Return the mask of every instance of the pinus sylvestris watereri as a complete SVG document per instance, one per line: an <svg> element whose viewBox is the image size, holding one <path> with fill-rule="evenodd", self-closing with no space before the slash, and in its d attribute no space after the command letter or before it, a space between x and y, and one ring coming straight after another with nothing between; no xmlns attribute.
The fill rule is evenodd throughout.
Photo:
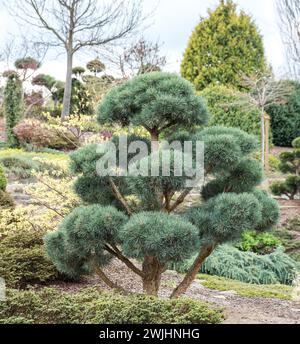
<svg viewBox="0 0 300 344"><path fill-rule="evenodd" d="M90 145L80 149L72 154L72 170L80 175L75 184L75 190L85 203L90 204L76 209L64 220L57 231L46 236L45 241L48 254L59 270L71 276L78 276L95 272L112 288L122 289L117 281L112 281L103 269L114 258L119 259L142 279L145 293L156 296L159 291L161 276L171 264L182 262L198 253L194 263L182 281L171 295L177 298L185 292L196 276L202 264L218 245L239 238L242 232L250 228L259 231L266 231L278 221L278 206L267 194L256 189L262 179L262 170L259 163L251 158L251 153L258 148L255 138L237 129L221 127L208 128L192 134L187 134L197 125L202 125L206 123L208 115L200 97L196 96L193 86L187 81L174 74L155 72L139 76L113 89L100 104L98 111L98 119L100 123L106 123L127 125L132 124L142 126L148 131L152 140L158 140L171 129L175 132L184 127L187 133L178 135L178 140L205 141L205 174L210 177L199 195L199 204L182 213L175 214L179 205L185 201L192 188L186 188L187 176L175 177L171 172L171 177L99 177L96 172L97 161L103 156L97 149L97 145ZM150 140L131 136L127 144L138 139L150 144ZM131 258L141 262L141 269ZM171 156L184 153L178 151ZM118 139L114 136L113 141L118 143ZM161 147L154 145L158 151Z"/></svg>

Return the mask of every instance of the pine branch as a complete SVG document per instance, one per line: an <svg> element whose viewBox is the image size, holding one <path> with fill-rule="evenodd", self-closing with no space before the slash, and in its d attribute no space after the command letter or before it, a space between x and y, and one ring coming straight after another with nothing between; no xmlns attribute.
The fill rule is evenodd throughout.
<svg viewBox="0 0 300 344"><path fill-rule="evenodd" d="M178 206L183 203L185 199L189 194L191 192L191 188L187 188L189 189L184 190L182 193L175 202L170 208L169 212L172 212L177 209Z"/></svg>
<svg viewBox="0 0 300 344"><path fill-rule="evenodd" d="M184 294L189 287L195 279L197 274L198 274L202 265L207 257L210 256L213 251L214 251L215 247L214 245L203 246L198 256L180 284L176 287L171 296L172 300L174 298L178 298L183 294Z"/></svg>
<svg viewBox="0 0 300 344"><path fill-rule="evenodd" d="M110 288L115 289L123 293L128 294L128 291L121 287L110 279L99 266L95 264L94 269L96 273L105 284L107 284Z"/></svg>
<svg viewBox="0 0 300 344"><path fill-rule="evenodd" d="M120 192L118 188L111 177L109 178L109 182L112 188L112 190L114 194L118 201L122 204L126 211L129 216L131 216L133 212L132 211L129 206L127 202Z"/></svg>
<svg viewBox="0 0 300 344"><path fill-rule="evenodd" d="M130 269L135 273L141 277L143 278L144 276L143 272L134 265L129 259L125 257L122 253L116 246L112 246L112 248L111 248L107 245L105 245L105 249L111 254L120 260Z"/></svg>

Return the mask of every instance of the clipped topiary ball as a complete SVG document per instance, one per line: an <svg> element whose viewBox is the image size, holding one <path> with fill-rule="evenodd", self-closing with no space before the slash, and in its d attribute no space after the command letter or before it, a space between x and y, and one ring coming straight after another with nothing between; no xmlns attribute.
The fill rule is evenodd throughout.
<svg viewBox="0 0 300 344"><path fill-rule="evenodd" d="M292 146L296 149L300 149L300 137L296 138L292 143Z"/></svg>
<svg viewBox="0 0 300 344"><path fill-rule="evenodd" d="M258 225L261 221L262 211L260 203L254 195L246 193L241 194L225 193L211 199L202 206L191 208L185 215L189 221L197 227L199 231L200 238L205 240L210 239L217 243L222 243L239 238L242 232Z"/></svg>
<svg viewBox="0 0 300 344"><path fill-rule="evenodd" d="M256 190L252 193L257 199L259 202L261 206L261 215L262 213L261 219L256 226L252 227L256 230L261 231L266 231L272 229L278 222L280 214L279 206L277 202L266 193L268 192L261 190Z"/></svg>
<svg viewBox="0 0 300 344"><path fill-rule="evenodd" d="M77 208L68 216L64 220L61 224L58 231L49 234L44 238L47 253L58 269L58 270L71 276L79 276L93 269L94 264L106 265L111 257L104 251L105 244L117 244L120 242L119 235L119 229L126 223L127 218L123 213L112 207L102 207L98 205Z"/></svg>
<svg viewBox="0 0 300 344"><path fill-rule="evenodd" d="M196 95L194 87L186 80L175 74L157 72L153 72L138 76L111 90L101 103L98 109L98 120L100 124L111 123L118 123L125 126L131 124L145 127L155 139L159 134L173 126L191 128L197 125L202 125L207 122L208 114L201 97Z"/></svg>
<svg viewBox="0 0 300 344"><path fill-rule="evenodd" d="M155 256L162 264L183 261L191 256L199 246L198 232L197 228L190 223L175 215L171 215L160 212L143 212L133 216L121 231L122 246L125 254L129 257L140 259L144 259L145 256Z"/></svg>

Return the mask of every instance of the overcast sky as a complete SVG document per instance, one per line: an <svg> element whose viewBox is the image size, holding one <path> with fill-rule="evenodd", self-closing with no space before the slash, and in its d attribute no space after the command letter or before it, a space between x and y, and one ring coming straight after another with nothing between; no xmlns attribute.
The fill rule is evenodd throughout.
<svg viewBox="0 0 300 344"><path fill-rule="evenodd" d="M190 36L192 31L199 21L199 17L206 15L208 8L213 8L218 4L219 0L144 0L145 4L145 12L153 9L154 3L157 2L156 9L151 20L152 24L143 35L148 39L155 41L159 40L164 43L162 50L167 57L168 64L166 68L170 71L178 72L180 67L180 62ZM284 53L281 41L280 33L278 28L276 11L274 6L275 0L235 0L239 7L244 10L253 17L264 39L264 43L267 57L277 75L283 74L284 60ZM64 79L65 69L64 57L62 56L58 59L48 59L44 63L41 72L49 73L59 79ZM16 33L17 29L15 24L6 11L2 9L0 13L0 41L4 40L8 33ZM89 58L87 57L80 57L80 59L75 59L75 64L85 65Z"/></svg>

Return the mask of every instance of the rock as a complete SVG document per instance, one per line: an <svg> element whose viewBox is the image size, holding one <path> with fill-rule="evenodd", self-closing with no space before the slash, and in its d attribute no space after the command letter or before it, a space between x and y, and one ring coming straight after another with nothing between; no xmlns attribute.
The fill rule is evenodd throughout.
<svg viewBox="0 0 300 344"><path fill-rule="evenodd" d="M213 295L213 298L221 299L226 300L226 297L222 295Z"/></svg>
<svg viewBox="0 0 300 344"><path fill-rule="evenodd" d="M230 296L234 296L239 294L237 292L233 290L228 290L230 291L227 291L219 292L223 295Z"/></svg>
<svg viewBox="0 0 300 344"><path fill-rule="evenodd" d="M296 308L291 308L291 311L296 312L300 312L300 308L294 309Z"/></svg>

